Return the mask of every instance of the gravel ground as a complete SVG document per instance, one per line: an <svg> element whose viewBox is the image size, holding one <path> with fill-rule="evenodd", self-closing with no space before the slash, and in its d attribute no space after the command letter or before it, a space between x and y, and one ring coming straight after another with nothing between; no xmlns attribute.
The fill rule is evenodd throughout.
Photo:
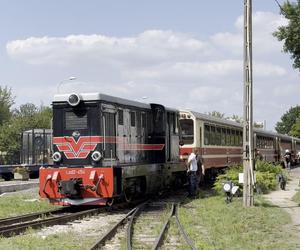
<svg viewBox="0 0 300 250"><path fill-rule="evenodd" d="M264 195L265 198L273 204L283 209L290 215L291 219L291 224L286 226L291 228L291 233L295 235L295 240L296 238L297 243L300 243L300 208L296 202L292 201L292 198L297 192L300 188L299 186L300 184L300 167L298 166L297 168L290 170L289 175L289 182L287 183L286 190L280 190L282 189L269 193L271 194Z"/></svg>

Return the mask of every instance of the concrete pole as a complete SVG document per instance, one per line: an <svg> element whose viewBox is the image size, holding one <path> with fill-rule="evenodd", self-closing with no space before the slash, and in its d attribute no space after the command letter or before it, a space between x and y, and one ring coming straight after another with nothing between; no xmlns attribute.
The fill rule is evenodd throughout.
<svg viewBox="0 0 300 250"><path fill-rule="evenodd" d="M253 195L254 179L253 168L254 160L253 119L253 98L252 94L253 90L252 81L252 0L244 0L244 115L243 138L243 161L244 173L243 196L243 203L245 207L253 206L254 200Z"/></svg>

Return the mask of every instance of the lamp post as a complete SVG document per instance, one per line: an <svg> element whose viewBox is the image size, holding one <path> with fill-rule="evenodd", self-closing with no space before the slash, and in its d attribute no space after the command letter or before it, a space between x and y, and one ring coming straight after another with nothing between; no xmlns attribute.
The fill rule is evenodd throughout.
<svg viewBox="0 0 300 250"><path fill-rule="evenodd" d="M63 83L76 80L77 78L73 76L71 77L70 77L67 79L62 80L57 86L57 93L59 93L60 88Z"/></svg>

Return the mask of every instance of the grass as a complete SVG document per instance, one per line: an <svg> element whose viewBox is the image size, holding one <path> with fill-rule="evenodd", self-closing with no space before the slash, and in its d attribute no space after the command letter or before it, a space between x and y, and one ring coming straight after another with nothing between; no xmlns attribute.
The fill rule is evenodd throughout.
<svg viewBox="0 0 300 250"><path fill-rule="evenodd" d="M298 204L300 207L300 191L296 191L298 192L293 196L292 200Z"/></svg>
<svg viewBox="0 0 300 250"><path fill-rule="evenodd" d="M289 216L282 210L267 203L261 197L256 197L256 206L245 209L243 207L241 198L235 198L232 203L226 204L223 196L215 196L213 197L205 198L193 200L189 200L187 204L180 208L179 213L180 219L188 234L194 241L197 249L275 249L300 249L289 242L290 236L284 226L290 222Z"/></svg>
<svg viewBox="0 0 300 250"><path fill-rule="evenodd" d="M57 208L50 204L45 200L40 200L37 195L38 194L32 193L28 193L24 194L18 194L3 196L0 197L0 218L2 218L21 215L23 214L52 210L56 208Z"/></svg>
<svg viewBox="0 0 300 250"><path fill-rule="evenodd" d="M29 250L36 249L50 250L72 249L77 250L89 249L93 242L94 241L87 241L87 239L84 235L80 236L73 234L70 232L65 232L65 233L50 235L48 237L44 238L30 234L25 235L21 236L17 236L12 238L0 238L0 249L13 250Z"/></svg>
<svg viewBox="0 0 300 250"><path fill-rule="evenodd" d="M241 198L234 198L232 203L226 205L224 196L212 196L202 193L202 198L193 200L187 199L185 203L179 208L179 218L189 236L194 242L197 248L206 250L215 249L284 249L300 249L293 242L292 236L288 233L286 225L291 222L289 216L282 210L267 203L259 196L255 197L255 206L247 209L243 208ZM70 232L66 232L58 234L53 234L43 238L36 235L34 230L28 230L30 234L8 238L0 238L0 249L25 249L88 249L93 243L95 238ZM36 196L29 194L23 195L5 196L0 198L0 216L5 217L25 213L46 210L53 207L43 201L37 202L24 202L24 199L31 199ZM176 237L180 237L177 228L173 221L169 231ZM121 239L121 249L126 245L125 239ZM298 192L295 199L300 200L300 192ZM167 211L162 217L167 216Z"/></svg>

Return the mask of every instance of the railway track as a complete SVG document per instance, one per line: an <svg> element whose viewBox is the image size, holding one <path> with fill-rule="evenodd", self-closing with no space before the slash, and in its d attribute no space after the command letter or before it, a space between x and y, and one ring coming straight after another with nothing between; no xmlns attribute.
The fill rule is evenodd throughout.
<svg viewBox="0 0 300 250"><path fill-rule="evenodd" d="M81 210L78 208L71 208L67 207L69 208L64 208L51 211L38 213L30 214L14 217L2 219L0 221L0 236L7 237L17 235L25 231L29 228L35 228L33 229L39 228L45 226L50 226L60 224L64 224L68 222L88 216L96 214L103 210L103 208L88 208Z"/></svg>
<svg viewBox="0 0 300 250"><path fill-rule="evenodd" d="M157 249L161 248L172 249L185 248L196 249L192 240L188 236L178 217L178 211L179 201L163 201L159 202L146 202L134 208L104 234L91 248L91 250L100 249L117 249L124 248L124 241L128 250L135 249ZM170 225L175 225L180 236L176 236L170 235L169 230Z"/></svg>

